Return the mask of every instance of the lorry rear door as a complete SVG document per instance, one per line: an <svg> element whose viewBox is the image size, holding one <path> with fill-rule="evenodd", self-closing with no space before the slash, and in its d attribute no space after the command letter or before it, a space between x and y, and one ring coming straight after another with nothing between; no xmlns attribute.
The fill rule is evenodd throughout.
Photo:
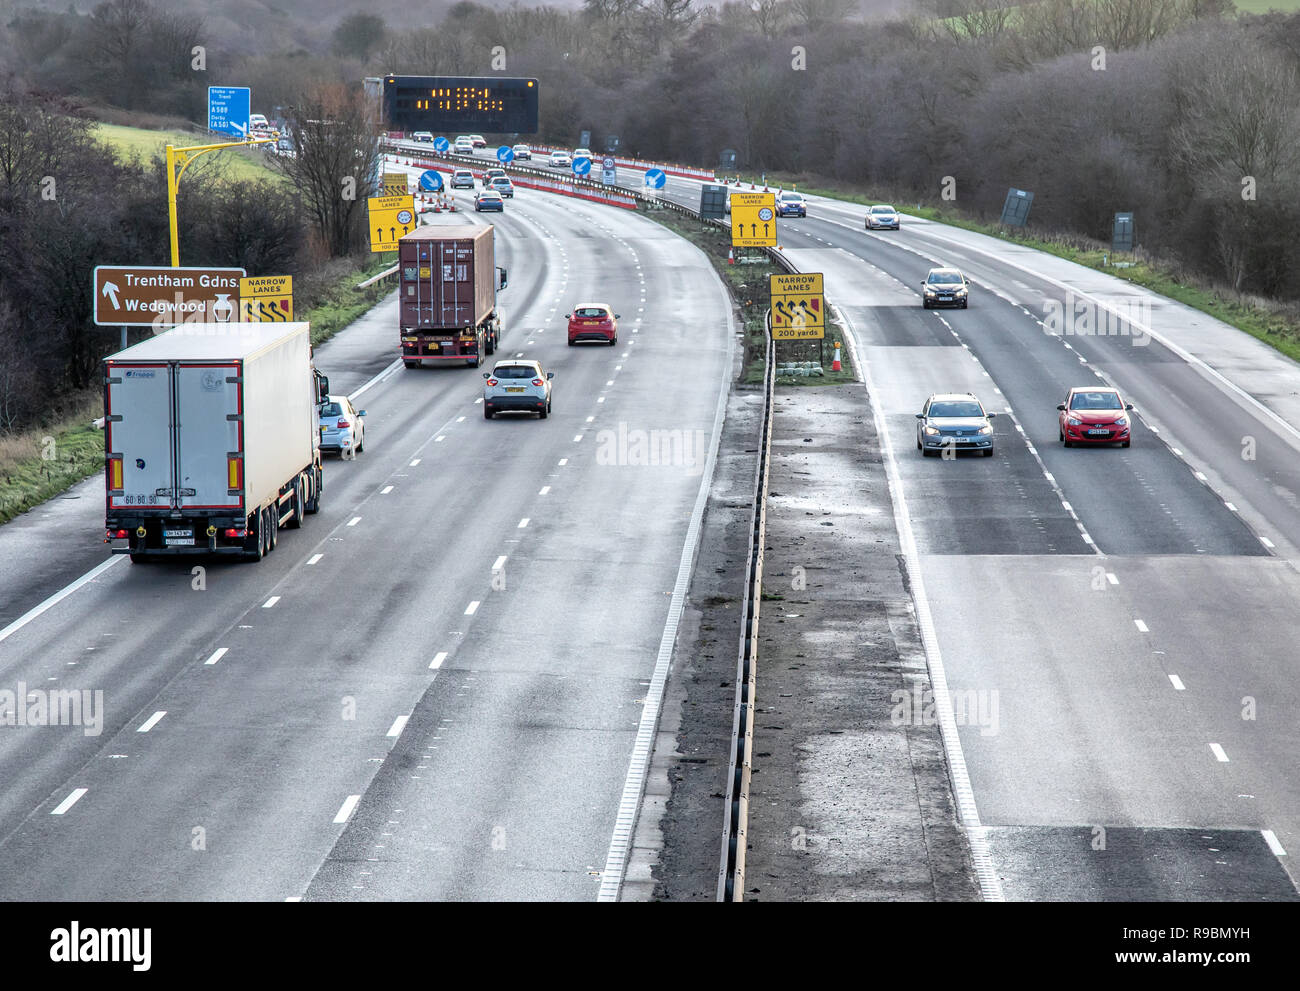
<svg viewBox="0 0 1300 991"><path fill-rule="evenodd" d="M243 478L242 395L239 364L235 363L181 364L175 370L178 507L189 509L216 509L237 508L242 505L244 482Z"/></svg>
<svg viewBox="0 0 1300 991"><path fill-rule="evenodd" d="M109 509L170 508L169 494L172 488L171 403L171 375L167 364L115 364L109 365L106 411L106 445L109 462Z"/></svg>

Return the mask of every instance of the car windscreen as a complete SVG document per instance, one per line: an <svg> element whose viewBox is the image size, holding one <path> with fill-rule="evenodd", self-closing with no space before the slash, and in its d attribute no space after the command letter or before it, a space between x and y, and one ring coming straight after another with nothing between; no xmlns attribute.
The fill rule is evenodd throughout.
<svg viewBox="0 0 1300 991"><path fill-rule="evenodd" d="M896 212L891 206L873 206L870 212L874 214L891 214Z"/></svg>
<svg viewBox="0 0 1300 991"><path fill-rule="evenodd" d="M962 280L960 274L953 272L934 272L929 274L927 281L931 284L960 284Z"/></svg>
<svg viewBox="0 0 1300 991"><path fill-rule="evenodd" d="M1120 400L1117 394L1102 392L1088 392L1084 393L1077 393L1072 397L1070 408L1077 410L1117 410L1121 408Z"/></svg>
<svg viewBox="0 0 1300 991"><path fill-rule="evenodd" d="M977 418L985 415L977 402L963 401L944 401L932 403L928 414L930 418L940 417Z"/></svg>
<svg viewBox="0 0 1300 991"><path fill-rule="evenodd" d="M522 365L500 365L495 368L493 372L494 377L501 379L529 379L537 376L537 371L530 366Z"/></svg>
<svg viewBox="0 0 1300 991"><path fill-rule="evenodd" d="M795 202L802 202L803 198L800 194L794 193L786 193L781 196L782 201Z"/></svg>
<svg viewBox="0 0 1300 991"><path fill-rule="evenodd" d="M331 418L338 417L343 415L343 410L340 403L334 402L327 402L322 408L320 415L323 418Z"/></svg>
<svg viewBox="0 0 1300 991"><path fill-rule="evenodd" d="M608 314L605 309L597 307L583 307L575 310L575 316L582 318L605 318Z"/></svg>

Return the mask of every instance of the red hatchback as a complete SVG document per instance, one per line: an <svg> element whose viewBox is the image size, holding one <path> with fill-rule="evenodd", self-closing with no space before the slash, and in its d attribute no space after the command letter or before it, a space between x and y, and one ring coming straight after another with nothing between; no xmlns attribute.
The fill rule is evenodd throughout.
<svg viewBox="0 0 1300 991"><path fill-rule="evenodd" d="M587 303L578 305L568 317L568 344L571 346L580 341L598 341L614 346L617 342L617 320L619 315L614 313L608 304Z"/></svg>
<svg viewBox="0 0 1300 991"><path fill-rule="evenodd" d="M1070 390L1065 402L1058 405L1058 426L1059 438L1067 448L1075 444L1118 444L1127 449L1131 442L1131 419L1128 413L1134 407L1124 402L1116 389L1104 387L1077 387Z"/></svg>

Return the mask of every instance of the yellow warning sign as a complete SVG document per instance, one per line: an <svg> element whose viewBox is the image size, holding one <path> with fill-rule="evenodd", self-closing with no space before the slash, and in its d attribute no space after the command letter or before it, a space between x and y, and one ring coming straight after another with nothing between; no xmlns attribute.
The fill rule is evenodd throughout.
<svg viewBox="0 0 1300 991"><path fill-rule="evenodd" d="M768 247L776 245L775 193L769 192L743 193L734 192L730 196L732 247Z"/></svg>
<svg viewBox="0 0 1300 991"><path fill-rule="evenodd" d="M372 252L395 250L399 239L405 234L415 229L417 222L412 194L368 198L370 247Z"/></svg>
<svg viewBox="0 0 1300 991"><path fill-rule="evenodd" d="M381 197L406 195L409 191L408 178L407 173L397 173L385 172L383 176L381 186Z"/></svg>
<svg viewBox="0 0 1300 991"><path fill-rule="evenodd" d="M825 339L825 308L823 288L823 275L819 273L776 274L770 277L772 335L774 340Z"/></svg>
<svg viewBox="0 0 1300 991"><path fill-rule="evenodd" d="M292 275L240 278L240 322L288 322L293 320Z"/></svg>

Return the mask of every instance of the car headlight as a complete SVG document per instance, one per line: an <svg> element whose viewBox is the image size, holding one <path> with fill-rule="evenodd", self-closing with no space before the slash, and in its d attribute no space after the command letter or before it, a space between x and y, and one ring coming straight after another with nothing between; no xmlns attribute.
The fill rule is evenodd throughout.
<svg viewBox="0 0 1300 991"><path fill-rule="evenodd" d="M982 435L987 435L992 433L994 431L990 425L985 425L980 427L978 432Z"/></svg>
<svg viewBox="0 0 1300 991"><path fill-rule="evenodd" d="M1115 421L1116 425L1120 426L1124 426L1128 425L1128 421L1126 417L1120 416Z"/></svg>
<svg viewBox="0 0 1300 991"><path fill-rule="evenodd" d="M924 289L925 295L935 295L938 291L933 287L927 285Z"/></svg>
<svg viewBox="0 0 1300 991"><path fill-rule="evenodd" d="M953 289L954 294L959 295L965 295L968 291L966 287L960 286Z"/></svg>
<svg viewBox="0 0 1300 991"><path fill-rule="evenodd" d="M940 434L940 430L935 427L926 425L923 431L926 436L937 436Z"/></svg>
<svg viewBox="0 0 1300 991"><path fill-rule="evenodd" d="M1074 417L1070 417L1067 421L1068 425L1077 427L1082 425L1082 421Z"/></svg>

